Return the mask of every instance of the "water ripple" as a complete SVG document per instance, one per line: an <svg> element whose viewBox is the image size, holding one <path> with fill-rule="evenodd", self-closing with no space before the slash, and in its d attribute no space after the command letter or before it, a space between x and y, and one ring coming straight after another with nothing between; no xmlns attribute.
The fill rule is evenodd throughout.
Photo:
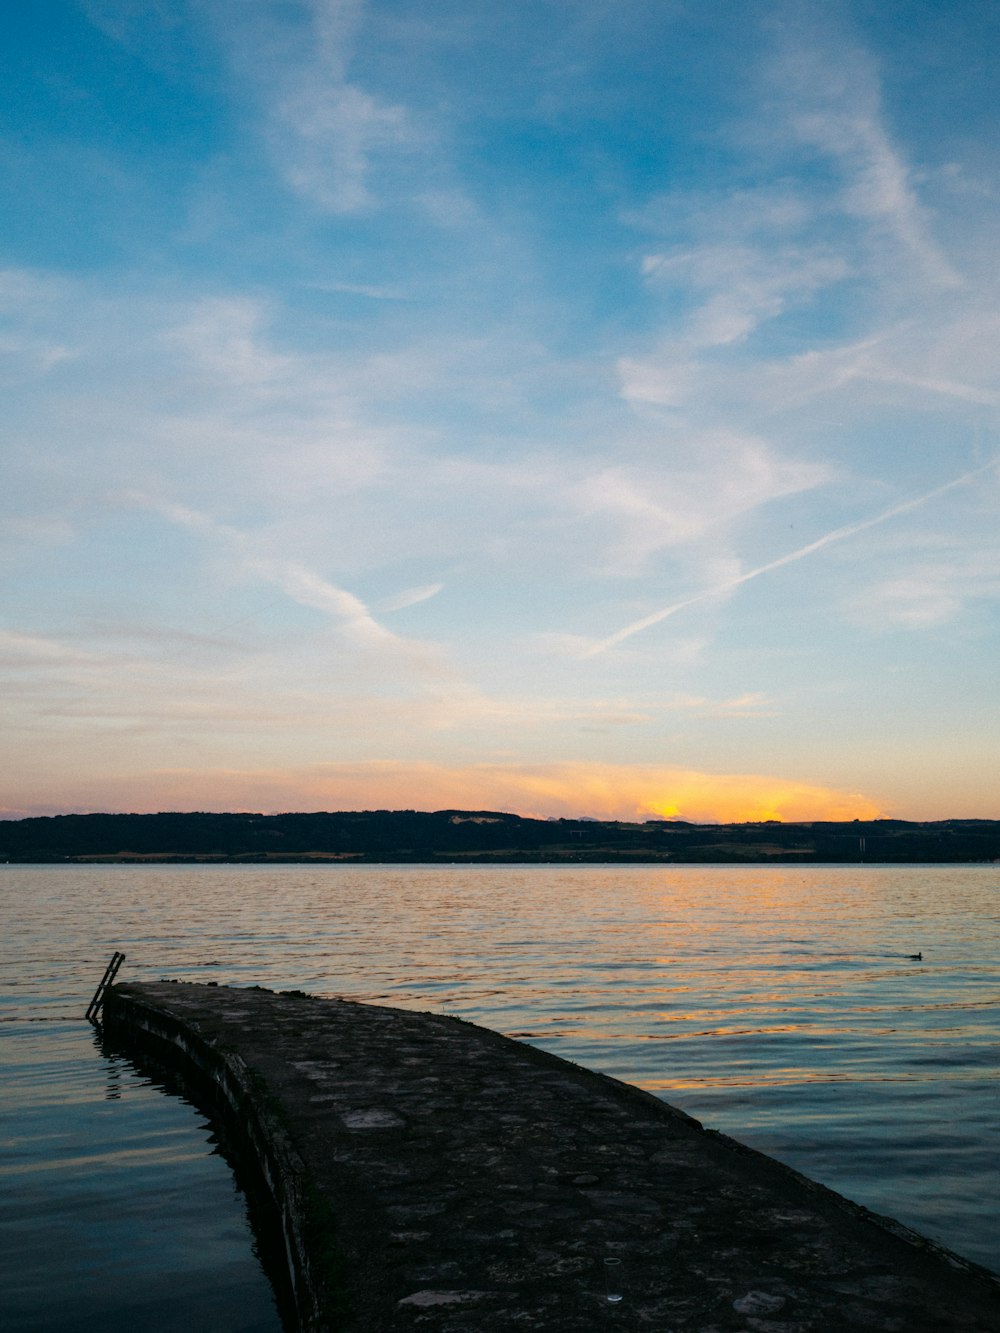
<svg viewBox="0 0 1000 1333"><path fill-rule="evenodd" d="M1000 1170L991 1147L996 1103L1000 936L996 867L562 867L194 866L10 867L0 867L0 898L6 929L0 957L5 1039L65 1042L64 1016L86 1004L113 948L128 954L124 976L259 984L460 1015L646 1087L696 1115L981 1261L1000 1267L996 1220Z"/></svg>

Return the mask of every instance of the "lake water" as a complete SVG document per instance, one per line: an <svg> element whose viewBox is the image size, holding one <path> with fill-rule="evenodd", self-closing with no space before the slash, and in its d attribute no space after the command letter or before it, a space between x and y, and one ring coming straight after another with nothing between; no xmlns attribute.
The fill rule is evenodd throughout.
<svg viewBox="0 0 1000 1333"><path fill-rule="evenodd" d="M177 978L305 991L460 1015L652 1090L685 1111L980 1262L1000 1270L1000 1158L996 1151L1000 993L1000 867L350 867L328 866L0 867L5 1072L2 1135L8 1150L0 1174L0 1234L9 1259L0 1308L4 1329L95 1329L113 1318L155 1333L194 1328L225 1333L270 1333L280 1325L253 1253L240 1197L197 1112L99 1049L81 1014L114 948L127 952L121 979Z"/></svg>

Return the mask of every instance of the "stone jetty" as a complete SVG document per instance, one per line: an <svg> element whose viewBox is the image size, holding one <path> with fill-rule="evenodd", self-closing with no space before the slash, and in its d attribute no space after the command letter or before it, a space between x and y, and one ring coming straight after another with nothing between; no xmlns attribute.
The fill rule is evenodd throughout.
<svg viewBox="0 0 1000 1333"><path fill-rule="evenodd" d="M302 1329L348 1333L476 1333L640 1331L666 1333L1000 1333L1000 1280L887 1219L880 1219L775 1161L701 1125L648 1093L455 1018L255 989L163 982L115 986L109 993L103 1021L112 1041L147 1048L190 1080L195 1100L222 1115L238 1145L258 1166L294 1291L294 1321Z"/></svg>

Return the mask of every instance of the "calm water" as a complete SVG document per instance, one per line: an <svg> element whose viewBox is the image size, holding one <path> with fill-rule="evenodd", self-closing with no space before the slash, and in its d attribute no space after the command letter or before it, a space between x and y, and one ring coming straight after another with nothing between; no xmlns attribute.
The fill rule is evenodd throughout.
<svg viewBox="0 0 1000 1333"><path fill-rule="evenodd" d="M880 868L648 867L4 867L0 867L5 1086L0 1226L15 1276L0 1294L4 1328L87 1329L109 1310L146 1329L275 1330L277 1321L228 1169L210 1150L203 1121L180 1099L165 1097L126 1064L103 1057L79 1017L114 947L128 953L122 979L179 978L288 988L458 1014L653 1090L698 1117L981 1262L1000 1269L1000 1161L996 1152L1000 978L1000 866ZM177 1305L181 1288L200 1313Z"/></svg>

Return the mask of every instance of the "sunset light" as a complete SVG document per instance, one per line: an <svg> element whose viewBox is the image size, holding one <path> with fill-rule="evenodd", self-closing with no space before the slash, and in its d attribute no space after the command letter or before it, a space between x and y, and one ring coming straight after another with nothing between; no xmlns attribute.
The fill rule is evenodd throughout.
<svg viewBox="0 0 1000 1333"><path fill-rule="evenodd" d="M206 0L177 6L109 0L57 0L10 8L0 295L5 416L0 495L1 814L91 810L485 806L545 814L708 820L993 817L1000 811L1000 711L996 707L1000 578L1000 270L996 264L997 124L993 25L982 6L603 3L413 4L406 0Z"/></svg>
<svg viewBox="0 0 1000 1333"><path fill-rule="evenodd" d="M0 85L0 956L5 1044L0 1233L10 1248L1 1333L272 1333L300 1329L584 1333L600 1330L1000 1333L1000 1198L995 1057L1000 1030L1000 5L964 0L7 0Z"/></svg>

